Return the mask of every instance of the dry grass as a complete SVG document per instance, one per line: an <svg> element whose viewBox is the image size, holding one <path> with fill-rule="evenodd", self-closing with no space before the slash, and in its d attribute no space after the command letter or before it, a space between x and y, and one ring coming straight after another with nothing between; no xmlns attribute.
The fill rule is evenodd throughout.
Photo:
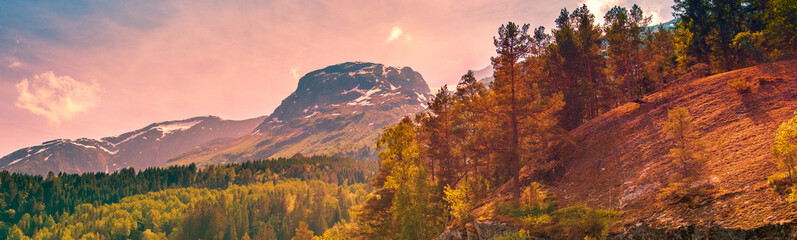
<svg viewBox="0 0 797 240"><path fill-rule="evenodd" d="M729 81L728 84L729 87L734 90L738 93L743 94L741 93L746 93L750 92L750 91L753 86L753 84L742 78L737 78L739 79Z"/></svg>
<svg viewBox="0 0 797 240"><path fill-rule="evenodd" d="M788 203L783 196L768 186L767 178L778 170L771 160L770 149L774 132L780 123L790 118L797 107L797 59L761 65L678 83L645 98L645 104L629 103L605 113L569 133L576 144L561 157L565 167L556 173L556 178L545 183L557 196L561 207L583 204L595 208L622 210L623 220L627 227L640 223L663 228L674 228L685 225L707 226L718 225L728 228L753 229L767 224L790 222L797 217L797 205ZM696 129L702 139L713 144L706 149L709 157L703 170L705 182L721 190L712 193L695 206L681 204L660 204L656 197L659 189L668 185L669 176L673 175L674 163L666 156L672 145L660 125L667 117L667 111L675 107L686 107L693 116ZM746 94L738 94L726 84L735 79L753 79L760 82ZM509 191L498 193L492 197L498 200ZM529 182L531 170L527 170L523 181Z"/></svg>

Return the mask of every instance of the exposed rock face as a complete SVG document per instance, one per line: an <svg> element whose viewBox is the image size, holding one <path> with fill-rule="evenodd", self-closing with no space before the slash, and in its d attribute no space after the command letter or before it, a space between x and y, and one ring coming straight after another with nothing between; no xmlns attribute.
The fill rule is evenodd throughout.
<svg viewBox="0 0 797 240"><path fill-rule="evenodd" d="M495 237L505 233L510 233L518 231L518 229L504 224L492 221L476 221L473 223L466 224L465 231L462 231L448 228L441 234L437 238L437 240L483 240L494 239Z"/></svg>
<svg viewBox="0 0 797 240"><path fill-rule="evenodd" d="M224 120L214 116L207 116L181 120L155 123L141 129L116 136L103 138L98 140L94 139L82 138L74 140L66 139L59 139L45 142L40 145L20 149L0 159L0 170L43 175L50 171L55 172L79 173L90 172L110 172L129 167L133 167L137 169L159 166L172 156L197 146L214 140L239 137L250 132L264 117L240 121Z"/></svg>
<svg viewBox="0 0 797 240"><path fill-rule="evenodd" d="M399 68L385 66L381 64L358 62L347 62L311 72L300 78L296 91L284 100L280 106L276 108L271 117L282 121L304 116L320 108L335 104L348 104L371 105L376 104L376 98L390 94L401 94L413 100L417 99L419 103L425 103L426 99L421 95L429 93L429 88L420 73L414 71L408 67Z"/></svg>
<svg viewBox="0 0 797 240"><path fill-rule="evenodd" d="M244 161L277 157L287 157L297 153L306 155L321 154L331 154L342 155L359 159L372 159L376 155L372 145L383 127L394 124L402 117L414 114L425 109L431 96L429 88L420 74L407 67L398 68L385 66L381 64L358 62L347 62L311 72L300 78L297 90L284 100L280 106L248 136L223 143L204 146L177 156L169 161L168 165L196 163L202 165Z"/></svg>

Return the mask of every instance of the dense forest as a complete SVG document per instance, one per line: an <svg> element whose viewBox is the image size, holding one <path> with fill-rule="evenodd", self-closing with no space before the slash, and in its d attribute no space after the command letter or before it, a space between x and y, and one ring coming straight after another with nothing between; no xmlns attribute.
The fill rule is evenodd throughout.
<svg viewBox="0 0 797 240"><path fill-rule="evenodd" d="M645 95L674 83L766 62L795 58L797 50L797 2L786 0L742 1L677 0L674 6L676 21L674 27L649 26L650 20L638 6L613 8L603 15L604 24L597 24L593 15L585 5L570 11L563 8L550 33L542 27L535 28L510 22L500 27L494 41L497 55L491 59L495 71L493 82L487 87L469 72L462 77L455 91L439 90L429 105L428 111L404 119L395 126L387 127L378 142L380 171L372 182L374 189L364 203L353 210L354 222L332 229L353 239L428 239L436 237L447 227L459 229L473 221L470 211L488 197L488 193L509 188L510 198L493 205L491 210L524 229L514 235L499 236L506 239L527 239L532 237L578 239L605 238L616 219L616 212L579 206L558 209L555 197L540 183L520 183L520 171L525 168L532 173L531 180L540 181L555 175L563 163L556 160L558 154L574 144L567 138L567 132L604 112L630 101L642 102ZM676 108L662 124L673 146L668 155L678 167L666 186L661 188L658 197L661 201L691 202L696 195L707 194L711 187L690 188L691 183L701 179L705 143L699 142L688 109ZM793 169L779 175L781 179L790 179ZM744 91L744 87L729 83L732 88Z"/></svg>
<svg viewBox="0 0 797 240"><path fill-rule="evenodd" d="M301 221L305 221L309 228L319 234L338 221L348 219L348 207L360 201L370 188L367 183L373 174L375 167L373 163L361 162L339 157L316 156L310 157L295 156L291 158L262 160L197 169L194 165L163 168L152 168L137 172L132 168L113 173L51 174L45 177L0 172L0 210L0 238L16 239L23 236L32 236L38 239L100 238L111 239L137 239L146 232L163 237L198 233L177 230L192 227L205 229L202 236L215 236L238 239L248 232L252 236L265 229L263 222L268 223L273 235L281 239L290 238ZM207 216L222 216L243 218L250 222L223 221L214 227L190 225L192 217L206 218L194 224L206 224ZM234 234L229 228L231 223L240 224ZM225 211L242 211L246 211L232 215Z"/></svg>
<svg viewBox="0 0 797 240"><path fill-rule="evenodd" d="M491 59L495 74L488 88L469 72L462 77L454 92L442 87L428 105L430 109L385 128L376 145L380 152L378 163L358 162L336 157L302 157L262 160L197 169L194 165L142 170L125 169L115 173L63 174L40 176L0 173L0 238L19 239L313 239L432 239L448 227L458 229L473 221L471 210L504 186L512 196L494 205L493 211L524 229L498 239L526 239L532 236L575 239L602 238L608 234L618 213L579 205L560 209L553 194L538 182L522 183L521 169L528 168L534 182L554 176L563 163L556 161L558 154L572 144L566 133L618 105L632 101L643 101L645 95L673 83L762 63L797 57L797 3L791 0L677 0L674 6L676 21L674 27L650 26L650 19L636 4L629 9L616 6L603 15L604 23L600 25L586 6L561 11L553 30L509 23L500 27L494 41L496 56ZM664 125L673 143L671 156L682 167L660 194L663 199L680 197L703 190L685 189L686 183L700 178L701 146L692 130L691 117L687 109L673 109ZM794 156L792 124L775 154L785 160L787 168L778 181L793 183Z"/></svg>

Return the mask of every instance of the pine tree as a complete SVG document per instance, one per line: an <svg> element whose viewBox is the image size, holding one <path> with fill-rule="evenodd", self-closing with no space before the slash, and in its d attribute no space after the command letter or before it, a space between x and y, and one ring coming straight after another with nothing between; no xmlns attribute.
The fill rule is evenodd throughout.
<svg viewBox="0 0 797 240"><path fill-rule="evenodd" d="M697 63L707 63L709 60L709 46L707 38L711 31L709 23L709 4L708 0L676 0L673 7L674 11L673 15L679 19L678 24L679 34L676 40L679 45L679 62L684 66L690 66Z"/></svg>
<svg viewBox="0 0 797 240"><path fill-rule="evenodd" d="M506 173L513 185L513 193L515 198L520 196L519 176L521 167L531 159L538 158L540 153L549 143L551 130L555 128L556 122L550 120L563 106L561 95L557 94L544 95L540 85L545 80L543 63L529 54L533 53L534 44L527 32L528 24L520 28L512 22L499 28L499 37L494 41L497 49L498 56L492 58L493 66L495 70L495 80L492 86L493 112L491 120L495 122L492 126L494 128L496 148Z"/></svg>
<svg viewBox="0 0 797 240"><path fill-rule="evenodd" d="M462 167L459 154L455 152L456 146L461 139L461 133L457 133L462 129L458 125L457 116L454 111L454 97L452 93L447 90L447 86L443 86L429 103L429 111L420 114L417 121L421 123L418 132L418 141L423 149L420 151L426 161L432 176L436 180L441 193L444 186L449 185L454 185L459 178L458 170Z"/></svg>
<svg viewBox="0 0 797 240"><path fill-rule="evenodd" d="M296 231L295 236L290 240L312 240L314 235L314 233L308 229L308 224L303 221L299 221L299 225L296 229Z"/></svg>
<svg viewBox="0 0 797 240"><path fill-rule="evenodd" d="M615 105L636 99L647 92L643 82L643 67L644 59L642 54L644 31L651 18L645 18L641 9L634 4L630 12L623 8L616 6L609 10L605 16L605 38L608 45L607 53L608 65L613 81L609 81L611 85L615 85L622 89L622 97L615 100Z"/></svg>
<svg viewBox="0 0 797 240"><path fill-rule="evenodd" d="M664 130L672 141L674 146L670 150L668 157L674 158L674 163L678 166L679 172L684 178L697 177L700 175L707 157L704 149L705 147L698 134L694 129L693 118L687 109L682 107L677 107L668 111L668 120L663 125Z"/></svg>
<svg viewBox="0 0 797 240"><path fill-rule="evenodd" d="M797 2L790 0L770 0L766 12L766 27L765 32L767 41L769 45L769 55L772 60L788 59L797 56Z"/></svg>
<svg viewBox="0 0 797 240"><path fill-rule="evenodd" d="M491 88L495 92L497 119L506 133L501 136L499 140L504 147L502 159L507 173L514 185L513 191L515 198L519 197L519 183L518 179L520 168L520 134L521 102L520 98L524 93L522 92L526 81L519 62L528 55L530 46L528 31L529 25L519 26L511 22L500 27L498 38L494 39L494 43L498 56L491 59L495 72L495 80Z"/></svg>

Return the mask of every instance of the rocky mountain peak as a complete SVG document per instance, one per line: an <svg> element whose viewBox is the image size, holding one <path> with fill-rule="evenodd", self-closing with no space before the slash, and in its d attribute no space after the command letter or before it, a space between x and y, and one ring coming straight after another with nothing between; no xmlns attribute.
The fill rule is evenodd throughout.
<svg viewBox="0 0 797 240"><path fill-rule="evenodd" d="M421 74L408 67L397 68L375 63L361 62L348 62L334 65L308 73L299 80L298 87L290 96L283 100L282 104L276 109L270 118L282 120L288 120L306 115L316 109L320 109L333 104L368 105L374 104L373 98L389 95L402 95L414 99L421 98L418 103L425 103L426 96L430 91Z"/></svg>

